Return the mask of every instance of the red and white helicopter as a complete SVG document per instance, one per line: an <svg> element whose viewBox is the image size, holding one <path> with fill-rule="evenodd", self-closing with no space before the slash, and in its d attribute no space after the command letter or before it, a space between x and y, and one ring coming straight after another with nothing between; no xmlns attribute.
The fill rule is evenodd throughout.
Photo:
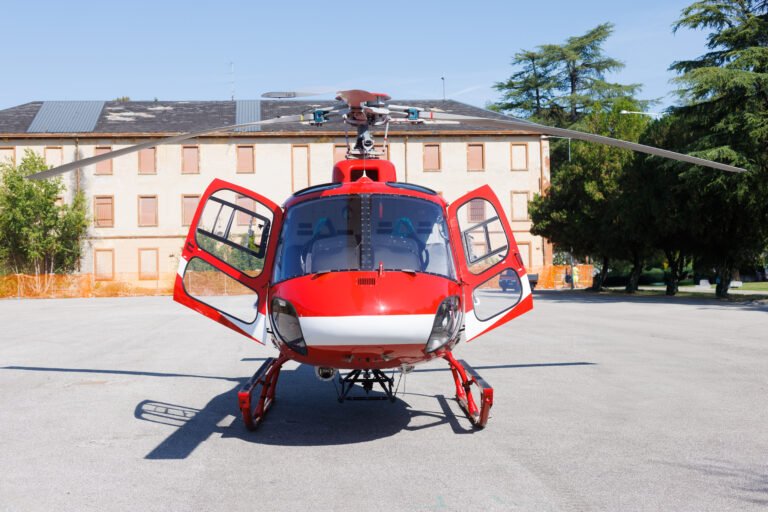
<svg viewBox="0 0 768 512"><path fill-rule="evenodd" d="M341 105L313 110L309 115L286 116L250 123L216 128L151 141L71 163L30 176L42 179L146 148L246 126L293 122L321 125L336 116L357 129L356 141L344 160L334 165L331 182L297 191L281 206L251 190L216 178L201 199L183 248L173 299L257 342L274 344L280 356L267 359L239 393L239 406L249 430L260 424L273 402L281 368L289 359L314 366L321 380L338 380L338 400L368 398L395 400L394 377L383 370L409 371L414 365L442 357L452 369L458 403L474 426L485 427L493 401L493 390L466 362L457 360L452 353L461 340L470 341L533 309L531 288L511 228L496 195L485 185L448 204L434 191L414 184L397 182L394 166L376 151L371 129L390 123L421 123L426 120L495 123L540 133L595 142L734 172L744 169L630 142L512 119L495 120L390 104L388 95L351 89L337 94ZM478 200L492 213L483 222L470 224L465 210ZM350 395L356 383L364 388L366 396ZM267 93L266 98L294 97L295 93ZM379 385L385 395L367 396L374 385Z"/></svg>

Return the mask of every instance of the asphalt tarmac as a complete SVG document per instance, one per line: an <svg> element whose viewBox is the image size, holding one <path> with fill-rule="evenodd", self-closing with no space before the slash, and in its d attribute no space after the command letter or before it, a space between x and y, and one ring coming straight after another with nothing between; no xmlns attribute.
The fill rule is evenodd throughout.
<svg viewBox="0 0 768 512"><path fill-rule="evenodd" d="M444 362L431 362L408 375L396 402L337 402L333 384L318 381L310 368L290 364L281 374L276 405L257 432L246 432L238 415L236 390L274 350L254 344L165 297L142 298L0 301L0 510L5 511L295 511L513 511L743 511L768 509L768 306L719 302L713 300L606 297L583 293L536 293L534 311L502 328L456 350L494 387L495 402L487 429L474 432L453 399L451 374Z"/></svg>

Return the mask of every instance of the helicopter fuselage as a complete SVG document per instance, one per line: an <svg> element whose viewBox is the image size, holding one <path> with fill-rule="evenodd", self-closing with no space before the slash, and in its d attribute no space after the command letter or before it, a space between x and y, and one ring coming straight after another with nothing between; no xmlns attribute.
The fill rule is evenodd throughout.
<svg viewBox="0 0 768 512"><path fill-rule="evenodd" d="M313 365L335 368L389 368L416 364L436 357L458 340L459 330L438 350L426 350L439 308L446 298L461 296L453 250L449 241L445 200L429 189L375 181L362 177L355 181L293 196L287 203L269 294L269 304L274 310L275 300L287 301L296 311L305 346L303 354L282 341L273 311L270 312L272 334L279 348L293 359Z"/></svg>
<svg viewBox="0 0 768 512"><path fill-rule="evenodd" d="M410 366L446 355L463 338L468 341L532 309L532 296L522 259L498 198L486 185L448 204L437 192L414 184L398 182L393 164L385 160L346 160L335 164L332 182L296 191L281 207L249 189L219 180L213 181L200 202L182 254L174 295L175 300L261 343L272 342L286 359L331 369L372 370Z"/></svg>
<svg viewBox="0 0 768 512"><path fill-rule="evenodd" d="M532 309L532 294L520 253L500 202L488 185L470 192L448 205L436 191L396 180L395 167L387 160L346 160L335 164L332 182L297 191L281 207L250 189L220 180L212 182L201 199L183 249L173 299L259 343L272 342L280 352L279 358L268 358L237 395L247 429L256 428L273 402L280 368L288 359L315 366L318 377L327 381L338 373L340 402L347 398L353 386L360 384L366 392L379 385L389 400L395 400L394 379L381 371L393 367L405 371L422 362L441 357L449 363L455 383L457 400L475 427L484 427L493 401L493 389L465 363L455 359L451 351L462 338L469 341ZM480 401L475 401L469 389L478 387Z"/></svg>

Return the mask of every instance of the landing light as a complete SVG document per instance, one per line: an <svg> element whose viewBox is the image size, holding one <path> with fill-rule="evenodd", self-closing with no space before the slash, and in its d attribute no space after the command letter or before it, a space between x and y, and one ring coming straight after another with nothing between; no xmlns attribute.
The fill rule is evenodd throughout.
<svg viewBox="0 0 768 512"><path fill-rule="evenodd" d="M278 338L290 348L296 352L303 355L307 355L307 349L296 311L292 304L286 300L276 297L272 301L270 315L275 332Z"/></svg>
<svg viewBox="0 0 768 512"><path fill-rule="evenodd" d="M425 348L427 353L436 351L444 346L456 338L461 325L462 313L460 306L460 301L458 296L452 296L445 299L441 304L437 311L430 336Z"/></svg>

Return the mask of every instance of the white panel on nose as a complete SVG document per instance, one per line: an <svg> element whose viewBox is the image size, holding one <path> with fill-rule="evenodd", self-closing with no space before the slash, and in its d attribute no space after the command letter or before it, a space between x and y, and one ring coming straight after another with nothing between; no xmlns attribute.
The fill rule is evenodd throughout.
<svg viewBox="0 0 768 512"><path fill-rule="evenodd" d="M300 317L300 323L304 338L308 346L340 345L369 345L426 343L431 332L434 320L434 315L384 315L362 316Z"/></svg>

